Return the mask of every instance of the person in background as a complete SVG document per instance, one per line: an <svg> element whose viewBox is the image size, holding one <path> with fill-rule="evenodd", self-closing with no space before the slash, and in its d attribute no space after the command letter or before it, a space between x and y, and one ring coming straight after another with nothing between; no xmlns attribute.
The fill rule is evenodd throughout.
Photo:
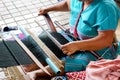
<svg viewBox="0 0 120 80"><path fill-rule="evenodd" d="M115 31L117 27L119 18L120 18L119 8L118 7L114 1L115 0L65 0L53 6L48 7L39 10L39 15L42 15L47 13L50 11L70 11L70 18L69 22L70 26L69 32L74 35L75 38L77 38L77 41L75 40L66 43L62 45L61 52L59 54L54 51L53 52L59 55L65 54L63 55L66 55L60 58L60 59L65 61L64 66L64 72L70 72L77 71L81 71L86 69L86 67L90 61L95 61L99 59L95 57L92 52L101 55L99 56L105 59L114 59L117 57L116 48L113 43ZM38 77L47 76L49 75L45 74L41 69L39 70L33 71L28 73L28 74L31 78L31 80L35 80ZM40 37L41 40L45 42L50 49L54 48L55 47L51 47L49 46L54 44L50 44L47 38L41 34ZM45 67L52 73L55 73L47 66Z"/></svg>

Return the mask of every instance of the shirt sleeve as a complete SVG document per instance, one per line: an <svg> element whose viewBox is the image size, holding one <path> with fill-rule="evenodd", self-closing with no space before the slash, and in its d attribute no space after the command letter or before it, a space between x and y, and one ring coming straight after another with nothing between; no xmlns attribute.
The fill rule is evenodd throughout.
<svg viewBox="0 0 120 80"><path fill-rule="evenodd" d="M98 8L96 22L97 22L96 26L97 24L97 29L98 31L107 30L115 30L117 26L119 17L119 11L117 11L113 5L102 5L102 6Z"/></svg>

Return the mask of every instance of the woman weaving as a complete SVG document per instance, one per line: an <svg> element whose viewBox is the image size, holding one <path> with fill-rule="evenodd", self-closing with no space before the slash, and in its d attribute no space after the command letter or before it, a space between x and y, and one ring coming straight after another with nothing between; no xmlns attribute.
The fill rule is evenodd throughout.
<svg viewBox="0 0 120 80"><path fill-rule="evenodd" d="M56 54L60 55L64 54L66 55L65 59L64 57L60 57L61 59L65 61L65 67L64 71L67 72L78 71L85 70L87 65L90 61L94 61L99 59L92 55L90 51L94 51L104 58L107 59L115 59L117 55L113 42L115 31L117 27L118 21L120 17L119 9L115 2L112 0L66 0L61 2L56 5L48 7L44 9L40 9L39 14L40 15L46 14L47 12L52 11L70 11L70 33L74 35L74 37L78 38L80 40L69 42L67 43L62 45L61 52ZM44 76L48 76L42 70L38 70L36 71L35 71L28 73L32 80L36 79L37 77ZM51 50L53 47L50 48L49 40L48 42L44 41L46 40L46 36L42 34L41 33L40 37L47 45ZM50 70L51 74L52 72L49 67L50 66L45 67L48 68ZM54 49L57 48L56 46ZM52 52L55 53L55 51Z"/></svg>

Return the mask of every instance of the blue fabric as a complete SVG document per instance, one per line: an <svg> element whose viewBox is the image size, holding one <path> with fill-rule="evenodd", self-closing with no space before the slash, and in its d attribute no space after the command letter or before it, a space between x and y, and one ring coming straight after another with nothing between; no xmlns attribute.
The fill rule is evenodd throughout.
<svg viewBox="0 0 120 80"><path fill-rule="evenodd" d="M80 35L84 36L89 38L94 37L98 35L98 31L115 30L116 30L116 29L118 22L119 16L120 12L119 14L119 9L115 2L112 0L94 0L82 13L77 27L77 31L80 38L82 37ZM78 52L74 54L71 56L65 57L62 59L66 61L65 64L65 70L66 72L73 71L78 71L85 70L85 69L87 65L92 59L92 61L94 60L98 60L89 52ZM71 13L70 19L70 23L71 28L70 30L72 34L73 32L73 28L74 26L79 13L81 11L82 7L82 2L79 2L79 0L71 0L70 5L71 12L70 15ZM116 58L116 54L115 54L116 52L113 45L111 47L107 47L101 50L95 52L99 53L99 55L101 55L106 59L112 59Z"/></svg>

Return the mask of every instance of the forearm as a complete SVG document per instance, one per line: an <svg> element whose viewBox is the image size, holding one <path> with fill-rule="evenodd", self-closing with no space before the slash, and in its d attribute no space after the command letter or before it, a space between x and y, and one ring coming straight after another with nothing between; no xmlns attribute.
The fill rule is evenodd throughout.
<svg viewBox="0 0 120 80"><path fill-rule="evenodd" d="M58 4L45 8L45 9L47 12L52 11L69 11L68 2L67 0L63 1L58 3Z"/></svg>
<svg viewBox="0 0 120 80"><path fill-rule="evenodd" d="M100 50L106 47L108 47L112 44L114 35L112 32L112 34L108 34L111 36L104 35L98 36L94 38L89 39L80 41L76 41L72 43L76 43L74 44L77 45L78 50Z"/></svg>
<svg viewBox="0 0 120 80"><path fill-rule="evenodd" d="M100 50L106 47L110 46L111 43L109 43L106 41L102 40L98 41L99 39L94 40L96 39L87 39L89 40L77 41L73 42L76 44L74 45L77 45L78 50Z"/></svg>

